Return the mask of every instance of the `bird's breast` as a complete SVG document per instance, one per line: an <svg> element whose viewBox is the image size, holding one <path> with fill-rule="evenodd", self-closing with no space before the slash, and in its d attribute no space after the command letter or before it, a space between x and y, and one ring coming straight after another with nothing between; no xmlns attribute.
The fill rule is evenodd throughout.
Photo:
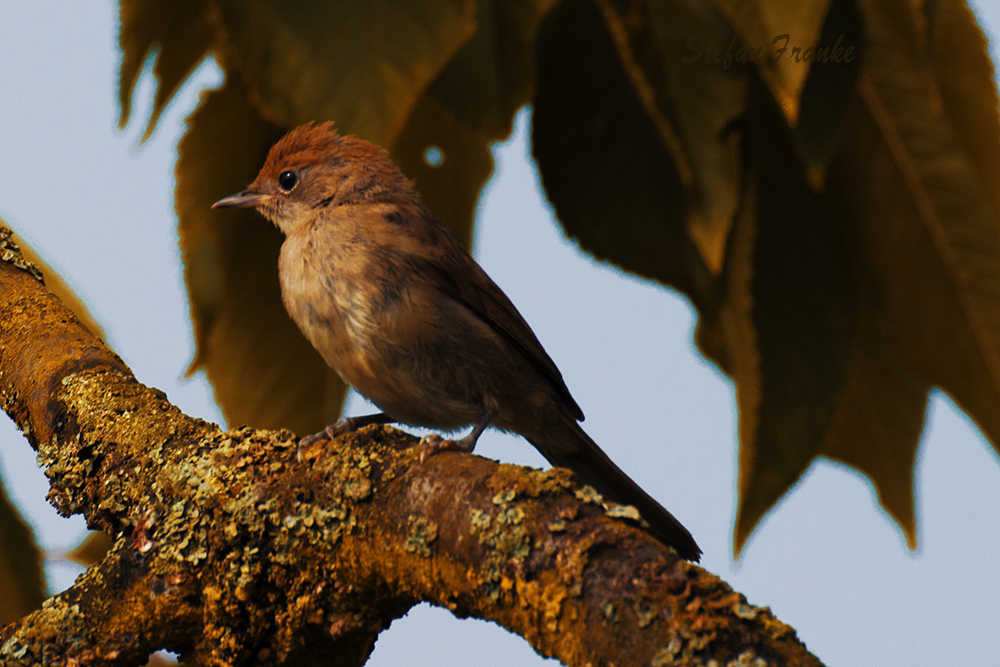
<svg viewBox="0 0 1000 667"><path fill-rule="evenodd" d="M476 420L481 410L478 397L483 393L484 359L462 353L462 349L482 350L483 345L465 337L494 336L464 308L441 294L417 274L404 249L370 238L353 241L349 237L337 239L337 246L318 247L318 241L288 238L284 243L279 264L282 293L288 312L313 346L344 380L398 421L441 428L454 428Z"/></svg>
<svg viewBox="0 0 1000 667"><path fill-rule="evenodd" d="M423 369L430 350L438 349L441 313L408 270L404 258L374 244L354 249L349 244L324 252L306 240L289 238L282 247L279 269L283 300L290 315L316 350L347 382L390 414L405 421L418 422L415 416L434 411L430 404L440 403L441 396L425 396L437 383L427 383Z"/></svg>

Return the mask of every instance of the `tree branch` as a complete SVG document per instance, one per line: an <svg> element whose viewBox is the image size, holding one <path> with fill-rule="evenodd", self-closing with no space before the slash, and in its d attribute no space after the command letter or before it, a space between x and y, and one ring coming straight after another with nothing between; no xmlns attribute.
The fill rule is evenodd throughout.
<svg viewBox="0 0 1000 667"><path fill-rule="evenodd" d="M0 660L6 665L135 665L159 648L170 648L197 665L360 665L367 659L378 633L421 600L449 608L455 615L490 619L526 638L540 652L568 664L665 665L673 664L820 665L796 639L794 631L705 571L682 560L637 527L634 509L603 503L593 489L577 487L569 470L540 471L448 451L421 463L411 448L416 439L389 427L370 427L300 455L293 434L241 428L224 434L218 427L183 415L160 391L139 384L121 360L90 334L30 271L17 267L20 255L0 230L0 401L37 450L51 482L50 499L63 514L82 513L90 526L119 536L106 558L42 608L0 632Z"/></svg>

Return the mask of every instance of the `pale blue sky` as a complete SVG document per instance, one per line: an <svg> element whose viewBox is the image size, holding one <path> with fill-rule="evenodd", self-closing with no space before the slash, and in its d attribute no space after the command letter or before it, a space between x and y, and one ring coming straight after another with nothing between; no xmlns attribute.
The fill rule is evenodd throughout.
<svg viewBox="0 0 1000 667"><path fill-rule="evenodd" d="M996 663L996 629L1000 624L1000 468L997 455L946 398L934 397L916 474L920 551L911 555L898 529L879 509L869 482L846 468L828 463L816 464L752 537L738 565L730 557L735 502L736 423L732 383L698 355L692 343L693 311L682 298L593 261L562 236L541 193L527 146L528 114L521 113L513 140L496 149L498 170L481 203L475 243L476 257L517 305L561 369L574 396L587 414L586 429L626 471L684 522L705 550L703 565L746 594L751 603L770 606L826 664L895 666ZM167 110L153 139L139 147L140 123L117 131L117 8L113 2L45 3L11 0L0 7L0 216L49 260L75 288L105 328L110 342L144 383L163 389L187 414L219 420L204 378L181 379L193 352L172 207L174 149L200 89L220 83L219 71L205 65ZM523 641L488 623L454 620L447 611L422 607L384 633L373 656L372 665L528 665L542 662ZM70 548L84 533L81 519L61 520L44 501L47 484L34 465L34 454L5 417L0 417L0 460L5 480L50 550ZM492 458L543 466L541 456L520 439L489 433L476 452ZM134 119L147 118L152 88L147 75L136 94ZM77 570L55 561L48 568L55 588L69 586ZM1000 36L1000 7L983 2L984 15ZM366 409L355 396L348 410Z"/></svg>

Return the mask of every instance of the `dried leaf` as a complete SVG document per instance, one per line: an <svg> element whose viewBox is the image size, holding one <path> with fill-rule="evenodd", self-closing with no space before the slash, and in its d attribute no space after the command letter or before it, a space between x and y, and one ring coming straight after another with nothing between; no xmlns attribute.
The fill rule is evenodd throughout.
<svg viewBox="0 0 1000 667"><path fill-rule="evenodd" d="M932 63L941 57L946 62L937 66L942 80L965 68L978 74L981 89L977 92L968 84L940 88L924 58L912 62L904 57L911 50L900 46L898 26L911 9L907 2L888 0L868 9L872 47L867 75L861 82L862 97L879 134L876 150L861 165L851 203L867 209L856 221L863 227L857 230L878 288L884 297L906 359L919 374L946 390L976 421L995 445L1000 441L1000 217L997 213L998 165L1000 150L995 88L982 34L973 24L968 10L945 1L938 5L959 37L976 37L960 62L947 52L950 41L931 52ZM861 180L864 172L881 177L877 194ZM953 114L962 117L967 106L970 120L956 123L945 113L944 95Z"/></svg>
<svg viewBox="0 0 1000 667"><path fill-rule="evenodd" d="M711 300L716 282L686 232L684 188L673 159L637 96L599 11L587 0L568 0L551 11L539 31L537 48L538 80L533 122L533 150L548 195L568 236L577 238L583 248L600 259L608 260L630 271L677 288L702 305Z"/></svg>
<svg viewBox="0 0 1000 667"><path fill-rule="evenodd" d="M712 0L750 48L761 53L758 70L781 108L789 125L794 125L798 120L800 95L820 42L819 38L832 0ZM720 40L719 45L728 46Z"/></svg>
<svg viewBox="0 0 1000 667"><path fill-rule="evenodd" d="M0 485L0 624L6 625L39 608L47 595L43 564L43 555L36 542L31 527L27 524Z"/></svg>
<svg viewBox="0 0 1000 667"><path fill-rule="evenodd" d="M84 566L89 567L101 561L114 544L113 540L105 533L101 531L90 531L78 545L64 554L66 559Z"/></svg>
<svg viewBox="0 0 1000 667"><path fill-rule="evenodd" d="M153 73L158 82L152 111L143 139L151 135L162 112L182 84L208 54L213 38L213 27L210 16L211 4L197 0L122 0L120 4L120 24L119 43L123 56L119 74L120 127L124 127L129 119L133 92L147 59L153 58Z"/></svg>
<svg viewBox="0 0 1000 667"><path fill-rule="evenodd" d="M812 191L796 154L787 124L762 83L755 88L742 132L748 182L730 249L728 272L728 301L722 312L736 382L740 424L739 502L733 546L737 555L757 522L804 472L818 453L844 391L857 318L855 285L834 202Z"/></svg>
<svg viewBox="0 0 1000 667"><path fill-rule="evenodd" d="M532 82L531 47L540 16L550 3L546 0L522 0L504 2L480 0L477 11L478 28L474 36L463 45L417 102L391 152L402 171L413 180L425 203L447 224L467 248L471 245L473 220L480 190L494 169L489 143L509 136L515 112L529 100Z"/></svg>
<svg viewBox="0 0 1000 667"><path fill-rule="evenodd" d="M233 65L240 70L254 94L255 103L266 117L289 128L310 121L334 120L343 133L354 134L384 146L392 146L419 97L476 29L474 0L427 0L417 3L400 0L375 0L367 2L286 3L275 0L219 0L221 23L228 37L224 42L228 73Z"/></svg>

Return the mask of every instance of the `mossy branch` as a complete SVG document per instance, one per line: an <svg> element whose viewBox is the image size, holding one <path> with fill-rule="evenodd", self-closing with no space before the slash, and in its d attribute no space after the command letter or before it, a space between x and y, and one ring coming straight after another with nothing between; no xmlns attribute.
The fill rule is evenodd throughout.
<svg viewBox="0 0 1000 667"><path fill-rule="evenodd" d="M667 665L819 665L796 638L794 631L705 571L682 560L635 525L634 509L605 504L589 487L577 488L568 470L539 471L446 451L421 463L411 448L416 439L389 427L371 427L300 455L294 434L241 428L231 432L182 414L160 391L139 384L121 360L85 329L62 303L48 292L0 231L0 402L36 448L52 484L49 498L63 514L82 513L90 526L117 536L113 549L70 588L0 634L0 662L5 665L136 665L156 649L169 648L198 665L363 665L379 632L421 600L445 607L458 616L490 619L526 638L542 654L556 657L566 664Z"/></svg>

